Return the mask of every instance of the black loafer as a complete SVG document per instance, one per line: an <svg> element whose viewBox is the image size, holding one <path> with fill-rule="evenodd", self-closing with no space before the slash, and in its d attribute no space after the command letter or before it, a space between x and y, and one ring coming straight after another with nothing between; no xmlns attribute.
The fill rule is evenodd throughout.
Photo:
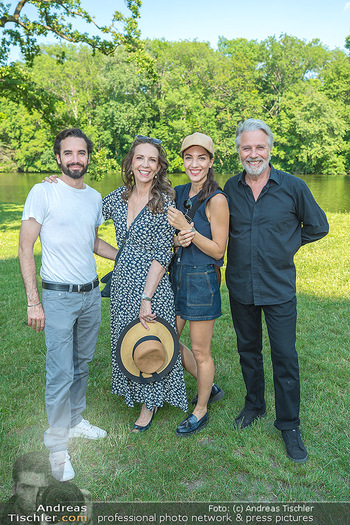
<svg viewBox="0 0 350 525"><path fill-rule="evenodd" d="M183 437L186 437L194 433L199 431L207 425L209 421L209 416L207 411L206 413L202 418L198 420L194 414L189 415L186 419L181 422L177 428L176 434Z"/></svg>
<svg viewBox="0 0 350 525"><path fill-rule="evenodd" d="M138 433L139 433L143 432L149 429L152 423L153 419L158 407L157 407L153 409L153 411L152 416L149 422L149 423L144 426L138 425L135 423L133 428L133 432Z"/></svg>
<svg viewBox="0 0 350 525"><path fill-rule="evenodd" d="M210 396L208 402L208 404L210 404L221 399L224 395L224 391L218 386L219 385L213 384ZM192 400L192 404L196 405L198 400L198 395L196 395Z"/></svg>
<svg viewBox="0 0 350 525"><path fill-rule="evenodd" d="M240 413L235 419L234 423L234 427L238 429L243 429L252 426L255 421L266 416L266 412L264 409L263 411L251 410L244 408Z"/></svg>
<svg viewBox="0 0 350 525"><path fill-rule="evenodd" d="M296 429L282 431L282 436L285 443L288 458L297 463L302 463L306 462L308 458L308 454L306 449L302 441L299 428L294 428Z"/></svg>

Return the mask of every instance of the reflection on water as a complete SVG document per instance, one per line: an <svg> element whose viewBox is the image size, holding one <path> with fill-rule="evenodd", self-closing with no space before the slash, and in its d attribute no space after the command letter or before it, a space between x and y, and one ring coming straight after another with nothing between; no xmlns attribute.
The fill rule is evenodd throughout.
<svg viewBox="0 0 350 525"><path fill-rule="evenodd" d="M305 175L301 177L308 185L319 205L327 212L350 212L350 176ZM43 174L0 173L0 202L24 204L25 199L32 186L43 178ZM122 184L119 173L109 173L100 182L92 181L91 182L87 174L85 181L90 185L96 189L104 196L109 193ZM185 173L170 175L170 179L173 186L189 182ZM217 175L217 179L222 188L230 175Z"/></svg>

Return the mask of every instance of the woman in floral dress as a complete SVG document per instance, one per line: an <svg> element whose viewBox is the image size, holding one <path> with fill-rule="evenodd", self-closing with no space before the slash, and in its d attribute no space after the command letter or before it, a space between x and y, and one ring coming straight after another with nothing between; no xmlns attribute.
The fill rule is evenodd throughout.
<svg viewBox="0 0 350 525"><path fill-rule="evenodd" d="M174 229L167 220L168 206L174 206L174 191L171 187L166 174L168 165L160 140L137 136L129 152L124 159L122 165L122 178L125 185L113 191L103 199L103 215L106 220L112 219L115 227L117 246L122 250L114 268L111 285L111 339L112 361L112 392L125 397L128 406L133 407L135 403L142 403L141 413L134 426L134 431L140 432L149 428L157 408L162 407L165 401L186 411L187 401L180 354L169 373L159 380L145 384L136 382L126 377L119 367L116 357L116 348L119 337L125 327L137 317L145 328L159 316L175 328L175 311L173 294L166 270L171 260Z"/></svg>

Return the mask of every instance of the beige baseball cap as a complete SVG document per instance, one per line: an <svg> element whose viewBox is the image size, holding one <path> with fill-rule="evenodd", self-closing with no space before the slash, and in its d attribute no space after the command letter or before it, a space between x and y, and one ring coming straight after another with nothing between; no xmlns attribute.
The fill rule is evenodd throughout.
<svg viewBox="0 0 350 525"><path fill-rule="evenodd" d="M181 156L185 150L192 146L200 146L207 150L214 157L214 147L212 139L208 136L202 133L196 132L188 136L183 140L180 152Z"/></svg>

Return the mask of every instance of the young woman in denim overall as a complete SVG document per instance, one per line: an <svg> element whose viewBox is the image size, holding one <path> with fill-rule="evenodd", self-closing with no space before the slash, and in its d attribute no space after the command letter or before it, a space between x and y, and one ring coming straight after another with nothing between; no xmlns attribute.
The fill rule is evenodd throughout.
<svg viewBox="0 0 350 525"><path fill-rule="evenodd" d="M218 276L216 268L222 265L227 242L229 225L229 211L227 199L215 179L213 167L214 157L213 139L201 133L195 133L184 139L181 149L185 170L191 182L176 187L176 209L171 207L168 211L168 221L179 231L174 240L176 251L171 269L171 280L175 297L176 325L179 338L187 320L190 324L191 350L180 342L183 367L196 378L198 386L198 395L193 401L196 405L193 413L180 423L177 429L177 434L184 437L202 429L209 421L207 405L221 398L225 394L218 386L213 384L215 368L211 353L211 342L215 319L221 315L221 302ZM191 211L192 206L196 210L192 218Z"/></svg>

